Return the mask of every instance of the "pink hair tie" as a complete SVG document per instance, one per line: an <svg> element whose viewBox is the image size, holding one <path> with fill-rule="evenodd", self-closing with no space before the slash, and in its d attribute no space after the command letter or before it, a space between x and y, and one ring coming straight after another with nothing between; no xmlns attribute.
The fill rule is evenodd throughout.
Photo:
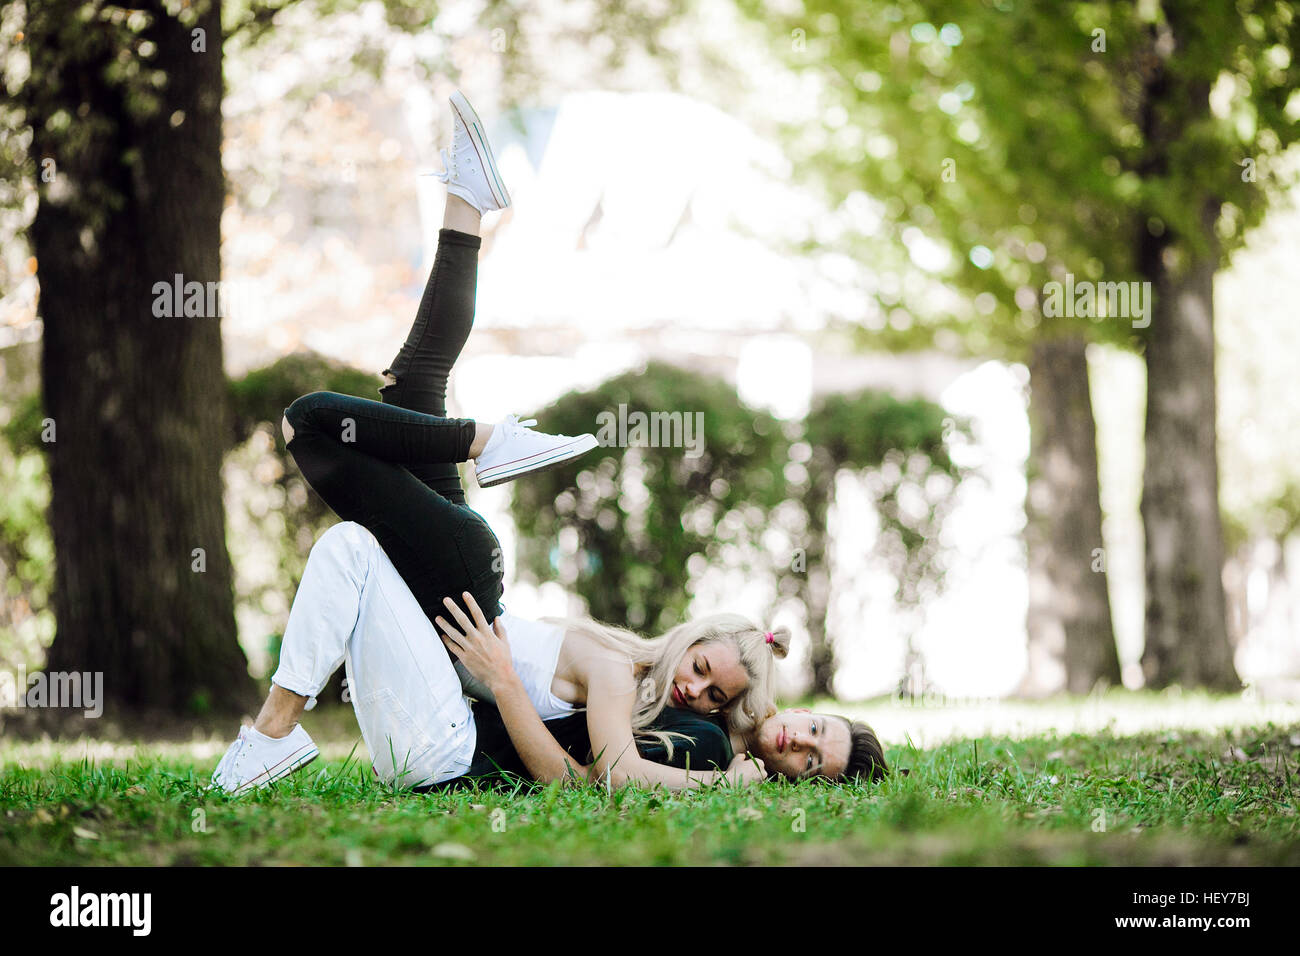
<svg viewBox="0 0 1300 956"><path fill-rule="evenodd" d="M766 632L766 643L770 644L774 642L773 632Z"/></svg>

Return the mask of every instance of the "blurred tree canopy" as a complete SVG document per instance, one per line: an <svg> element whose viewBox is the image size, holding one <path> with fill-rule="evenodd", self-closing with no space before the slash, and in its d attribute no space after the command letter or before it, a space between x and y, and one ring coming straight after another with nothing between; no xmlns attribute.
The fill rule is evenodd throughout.
<svg viewBox="0 0 1300 956"><path fill-rule="evenodd" d="M590 431L602 414L671 409L701 410L704 427L703 453L694 458L677 447L610 447L513 487L511 513L520 533L518 571L533 581L559 580L582 597L592 617L656 634L683 620L690 602L690 577L708 564L774 577L777 597L793 597L803 605L811 639L814 693L830 693L836 658L825 627L831 584L828 546L837 530L829 525L837 475L845 469L862 474L881 523L873 551L896 581L896 601L909 612L937 593L943 581L942 526L965 474L951 459L948 443L970 431L936 404L920 399L905 400L874 390L822 398L804 422L782 422L741 402L730 383L653 361L588 391L567 393L537 417L542 430L571 434ZM789 546L772 548L765 539L775 529Z"/></svg>
<svg viewBox="0 0 1300 956"><path fill-rule="evenodd" d="M231 446L246 441L258 424L267 423L274 425L278 434L282 412L297 398L312 391L331 391L378 400L377 391L380 383L377 376L313 352L301 351L283 357L267 366L252 370L240 377L229 381L229 396L231 408ZM281 443L277 451L287 463L292 458Z"/></svg>
<svg viewBox="0 0 1300 956"><path fill-rule="evenodd" d="M689 601L688 580L693 555L715 563L724 551L753 555L768 523L768 513L788 496L783 472L788 460L788 440L778 419L742 405L730 384L655 361L642 371L627 372L588 392L569 392L536 416L542 431L569 434L589 432L602 414L679 410L684 419L703 422L701 453L692 457L680 447L607 447L591 452L574 465L558 468L514 485L510 512L519 532L518 568L535 581L556 579L583 596L593 617L658 635L683 619ZM772 570L766 565L752 568L757 573Z"/></svg>
<svg viewBox="0 0 1300 956"><path fill-rule="evenodd" d="M1217 500L1212 282L1215 272L1283 184L1275 161L1300 133L1294 7L1270 0L1207 5L1177 0L1039 5L1005 0L902 0L881 4L810 0L793 8L756 0L740 0L740 7L765 24L789 67L814 78L806 117L790 131L791 146L836 207L861 214L861 197L877 197L869 230L851 224L847 244L865 260L905 276L879 288L880 312L862 330L863 341L903 347L931 344L983 354L995 349L1022 360L1043 341L1109 340L1144 352L1148 370L1147 465L1143 511L1147 542L1146 674L1149 683L1237 687L1224 622L1221 528ZM1146 282L1153 293L1149 312L1049 317L1042 304L1049 282L1066 280ZM1099 535L1094 493L1071 494L1079 513L1042 540L1059 551L1050 565L1073 567L1066 600L1076 601L1094 540L1063 541L1068 527ZM1049 426L1058 452L1081 447L1064 421ZM1095 436L1074 470L1095 472ZM943 295L942 282L961 290L961 298Z"/></svg>

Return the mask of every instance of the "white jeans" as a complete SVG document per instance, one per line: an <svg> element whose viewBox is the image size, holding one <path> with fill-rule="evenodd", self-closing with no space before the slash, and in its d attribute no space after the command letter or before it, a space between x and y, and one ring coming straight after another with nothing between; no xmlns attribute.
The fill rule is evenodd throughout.
<svg viewBox="0 0 1300 956"><path fill-rule="evenodd" d="M375 770L385 782L408 786L442 782L465 774L472 761L476 739L473 715L452 661L436 630L372 534L355 522L340 522L322 534L313 547L289 617L273 682L285 689L314 699L341 662L345 662L348 691Z"/></svg>

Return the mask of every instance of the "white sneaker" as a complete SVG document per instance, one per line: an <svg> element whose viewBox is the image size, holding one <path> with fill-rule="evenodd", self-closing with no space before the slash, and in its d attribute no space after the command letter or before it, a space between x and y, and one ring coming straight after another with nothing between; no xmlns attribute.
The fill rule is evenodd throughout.
<svg viewBox="0 0 1300 956"><path fill-rule="evenodd" d="M269 738L248 726L241 727L237 738L228 749L213 774L210 789L236 794L262 787L287 776L316 758L320 752L300 723L284 738Z"/></svg>
<svg viewBox="0 0 1300 956"><path fill-rule="evenodd" d="M445 172L434 174L440 181L446 183L448 193L464 200L482 214L510 206L510 198L496 164L481 121L464 95L457 91L450 96L453 118L453 137L451 149L444 148L440 152Z"/></svg>
<svg viewBox="0 0 1300 956"><path fill-rule="evenodd" d="M476 460L476 478L480 487L488 487L509 481L531 472L540 472L557 466L597 447L599 441L590 433L579 436L551 435L531 431L528 427L538 423L533 419L520 422L517 416L511 414L506 421L496 425L483 451Z"/></svg>

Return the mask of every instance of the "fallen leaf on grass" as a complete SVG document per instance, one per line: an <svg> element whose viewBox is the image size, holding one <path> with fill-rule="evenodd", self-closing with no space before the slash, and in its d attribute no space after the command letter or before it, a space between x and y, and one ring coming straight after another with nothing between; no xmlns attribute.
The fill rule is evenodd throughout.
<svg viewBox="0 0 1300 956"><path fill-rule="evenodd" d="M74 826L73 831L76 836L86 839L98 840L99 836L97 833L79 826Z"/></svg>
<svg viewBox="0 0 1300 956"><path fill-rule="evenodd" d="M435 857L454 860L471 861L475 860L475 852L468 847L461 844L451 843L443 843L434 847L432 852Z"/></svg>

